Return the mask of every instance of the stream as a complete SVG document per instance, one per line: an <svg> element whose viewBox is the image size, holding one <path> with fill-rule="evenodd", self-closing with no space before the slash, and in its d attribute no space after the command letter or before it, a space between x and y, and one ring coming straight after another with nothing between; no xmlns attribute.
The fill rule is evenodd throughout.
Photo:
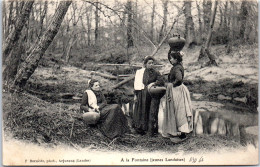
<svg viewBox="0 0 260 167"><path fill-rule="evenodd" d="M243 145L252 144L256 147L258 144L258 114L254 113L248 113L247 111L243 112L230 109L226 109L226 105L221 103L215 102L192 100L193 111L194 121L194 130L193 135L218 135L227 136L242 144ZM163 113L165 109L165 98L162 98L161 100L158 117L159 131L161 133L163 117Z"/></svg>

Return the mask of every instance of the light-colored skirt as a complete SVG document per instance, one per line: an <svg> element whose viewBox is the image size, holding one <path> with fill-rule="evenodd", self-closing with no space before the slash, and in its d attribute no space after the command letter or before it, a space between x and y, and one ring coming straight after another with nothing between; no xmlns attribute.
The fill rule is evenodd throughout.
<svg viewBox="0 0 260 167"><path fill-rule="evenodd" d="M192 108L189 91L186 86L182 84L182 85L175 87L174 88L172 83L171 83L167 85L166 96L166 102L165 111L163 114L162 132L162 136L167 137L178 136L181 132L186 133L190 133L193 129L193 121Z"/></svg>

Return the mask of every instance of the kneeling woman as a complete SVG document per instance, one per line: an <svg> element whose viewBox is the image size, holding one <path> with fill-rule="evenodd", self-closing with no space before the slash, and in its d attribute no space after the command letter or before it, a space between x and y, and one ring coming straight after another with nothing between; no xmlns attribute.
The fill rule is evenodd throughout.
<svg viewBox="0 0 260 167"><path fill-rule="evenodd" d="M166 110L164 113L162 129L162 136L170 138L174 142L178 142L186 139L186 134L191 132L193 129L193 120L191 102L190 98L190 94L187 88L183 83L184 73L184 69L182 65L182 56L180 52L172 52L174 51L168 53L168 58L170 62L173 66L168 77L169 84L167 85L166 96Z"/></svg>
<svg viewBox="0 0 260 167"><path fill-rule="evenodd" d="M107 104L104 94L101 92L99 82L96 80L90 80L89 85L89 89L88 89L84 92L82 101L80 107L80 109L84 111L85 112L96 112L100 114L100 117L97 123L99 128L103 134L109 138L114 138L122 135L129 131L129 128L127 124L127 120L124 114L119 105L116 104L108 105Z"/></svg>

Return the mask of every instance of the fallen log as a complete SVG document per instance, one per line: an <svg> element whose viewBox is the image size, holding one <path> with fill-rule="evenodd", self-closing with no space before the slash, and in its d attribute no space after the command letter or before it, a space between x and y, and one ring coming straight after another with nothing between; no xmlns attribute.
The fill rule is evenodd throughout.
<svg viewBox="0 0 260 167"><path fill-rule="evenodd" d="M133 75L131 74L127 74L123 75L117 75L120 77L129 77Z"/></svg>
<svg viewBox="0 0 260 167"><path fill-rule="evenodd" d="M115 89L121 86L134 79L135 78L134 74L133 76L127 78L113 86L112 85L112 89Z"/></svg>
<svg viewBox="0 0 260 167"><path fill-rule="evenodd" d="M105 64L97 64L97 66L114 66L112 67L117 66L127 66L141 68L144 66L141 64L111 64L107 63ZM153 66L157 67L162 67L165 65L157 64Z"/></svg>
<svg viewBox="0 0 260 167"><path fill-rule="evenodd" d="M116 80L117 78L117 77L112 75L106 74L101 73L96 71L91 71L91 73L89 74L94 75L98 75L103 77L106 78L113 80Z"/></svg>

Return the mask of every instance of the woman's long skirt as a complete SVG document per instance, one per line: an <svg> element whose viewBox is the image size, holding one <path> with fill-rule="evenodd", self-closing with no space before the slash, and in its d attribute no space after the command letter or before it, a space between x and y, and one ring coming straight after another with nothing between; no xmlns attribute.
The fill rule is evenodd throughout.
<svg viewBox="0 0 260 167"><path fill-rule="evenodd" d="M99 128L104 135L111 139L116 137L121 136L127 132L129 132L129 128L127 122L127 120L122 110L119 105L115 104L111 104L113 105L108 105L102 109L100 113Z"/></svg>
<svg viewBox="0 0 260 167"><path fill-rule="evenodd" d="M170 83L167 87L166 94L166 109L164 113L163 119L162 130L162 135L165 137L178 136L177 132L190 133L193 129L193 120L191 102L190 98L190 94L186 86L184 85L183 84L177 87L172 87L174 86ZM188 117L190 117L190 121L188 121Z"/></svg>
<svg viewBox="0 0 260 167"><path fill-rule="evenodd" d="M151 98L148 93L147 89L145 89L143 90L137 91L136 96L137 94L137 102L135 102L135 105L133 115L133 128L138 132L142 133L148 130L149 111L150 110Z"/></svg>
<svg viewBox="0 0 260 167"><path fill-rule="evenodd" d="M137 91L136 96L137 94L137 101L135 104L133 115L133 128L139 133L143 134L148 131L150 134L151 135L158 133L158 113L159 109L160 99L158 99L152 98L148 92L147 87L143 90Z"/></svg>

